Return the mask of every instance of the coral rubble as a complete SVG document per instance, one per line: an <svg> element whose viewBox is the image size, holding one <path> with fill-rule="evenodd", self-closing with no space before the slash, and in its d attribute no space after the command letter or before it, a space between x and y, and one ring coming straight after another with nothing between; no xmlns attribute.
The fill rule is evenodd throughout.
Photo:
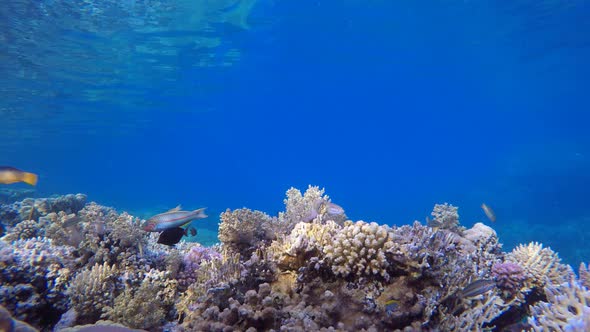
<svg viewBox="0 0 590 332"><path fill-rule="evenodd" d="M373 222L347 220L341 210L327 208L331 202L322 189L310 186L304 193L294 188L288 189L284 212L275 217L245 208L224 211L220 217L219 244L209 248L184 241L173 247L157 244L157 234L142 232L139 219L93 202L87 203L84 195L29 199L0 205L0 220L6 227L6 233L0 240L0 329L12 331L17 324L30 324L31 331L90 331L95 329L129 331L494 331L515 329L529 331L590 331L589 271L585 264L580 265L579 280L570 267L562 263L555 252L536 243L519 246L509 253L504 253L495 231L481 222L468 229L460 224L458 208L447 203L435 205L426 226L416 221L412 225L390 226Z"/></svg>

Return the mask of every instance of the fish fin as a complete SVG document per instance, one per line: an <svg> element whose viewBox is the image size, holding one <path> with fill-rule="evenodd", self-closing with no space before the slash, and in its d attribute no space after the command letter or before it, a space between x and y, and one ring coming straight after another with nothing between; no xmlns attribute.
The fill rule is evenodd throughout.
<svg viewBox="0 0 590 332"><path fill-rule="evenodd" d="M181 205L179 204L178 206L174 208L167 211L168 212L176 212L181 210Z"/></svg>
<svg viewBox="0 0 590 332"><path fill-rule="evenodd" d="M30 185L34 186L36 185L38 180L38 176L36 174L32 173L24 172L23 174L22 181Z"/></svg>

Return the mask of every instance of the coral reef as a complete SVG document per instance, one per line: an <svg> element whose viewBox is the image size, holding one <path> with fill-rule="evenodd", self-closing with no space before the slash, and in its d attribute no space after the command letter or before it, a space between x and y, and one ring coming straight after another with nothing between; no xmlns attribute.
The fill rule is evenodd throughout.
<svg viewBox="0 0 590 332"><path fill-rule="evenodd" d="M537 243L520 246L505 254L495 230L479 222L470 228L461 226L457 207L447 203L436 205L426 226L416 221L412 225L392 226L371 222L347 220L342 208L332 203L321 188L311 186L303 193L293 187L286 192L285 210L276 217L244 208L222 212L219 228L219 245L208 247L182 241L173 247L157 244L158 234L142 231L140 219L93 202L87 203L84 195L29 199L0 206L0 216L8 231L0 240L0 319L0 328L12 330L19 319L42 331L91 331L95 329L115 331L503 331L512 329L542 331L587 331L590 299L588 288L590 274L586 265L581 264L578 280L570 266L562 264L557 254Z"/></svg>

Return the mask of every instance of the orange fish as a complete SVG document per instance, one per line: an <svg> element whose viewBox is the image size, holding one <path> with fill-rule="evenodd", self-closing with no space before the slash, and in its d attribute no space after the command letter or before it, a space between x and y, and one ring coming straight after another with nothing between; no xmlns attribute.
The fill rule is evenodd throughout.
<svg viewBox="0 0 590 332"><path fill-rule="evenodd" d="M27 172L8 166L0 166L0 184L11 184L19 182L23 182L33 186L37 184L38 177L36 174Z"/></svg>

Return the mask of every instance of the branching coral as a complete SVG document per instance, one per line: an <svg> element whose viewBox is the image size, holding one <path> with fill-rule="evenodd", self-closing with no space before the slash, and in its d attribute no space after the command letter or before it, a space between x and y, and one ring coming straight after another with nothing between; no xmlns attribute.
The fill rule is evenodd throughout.
<svg viewBox="0 0 590 332"><path fill-rule="evenodd" d="M529 319L529 323L536 332L555 332L562 331L583 332L590 331L590 291L586 288L580 285L577 281L572 278L569 282L558 285L547 284L545 288L545 293L547 296L547 302L541 302L531 307L532 315Z"/></svg>
<svg viewBox="0 0 590 332"><path fill-rule="evenodd" d="M62 245L69 245L77 248L83 240L83 235L81 231L81 225L75 222L73 224L72 221L78 221L76 214L68 214L62 211L58 213L52 212L45 216L39 218L39 224L45 231L45 236L51 239L54 243Z"/></svg>
<svg viewBox="0 0 590 332"><path fill-rule="evenodd" d="M579 278L581 285L589 289L590 289L590 270L586 264L581 262L579 270Z"/></svg>
<svg viewBox="0 0 590 332"><path fill-rule="evenodd" d="M176 303L176 309L179 315L189 315L193 310L196 303L202 302L208 293L213 289L213 293L219 292L223 292L229 288L228 284L237 281L241 276L241 272L240 255L223 252L221 260L215 259L202 261L199 265L199 269L195 270L193 275L194 281L186 290L180 297Z"/></svg>
<svg viewBox="0 0 590 332"><path fill-rule="evenodd" d="M509 309L509 305L505 303L501 298L492 293L483 295L481 298L475 298L466 300L471 303L466 304L466 310L457 315L450 313L446 313L443 319L439 325L440 331L484 331L493 320L498 317L504 312Z"/></svg>
<svg viewBox="0 0 590 332"><path fill-rule="evenodd" d="M431 213L433 219L429 221L428 226L451 230L452 231L458 230L459 223L459 219L458 208L454 206L447 203L442 204L436 204L433 209Z"/></svg>
<svg viewBox="0 0 590 332"><path fill-rule="evenodd" d="M391 262L392 267L404 274L416 277L431 276L436 279L440 279L445 275L453 273L455 271L445 270L454 268L453 260L459 256L458 250L460 242L460 238L457 234L444 230L436 230L430 227L424 226L417 221L411 226L407 225L394 228L392 234L392 238L393 246L387 250L388 261Z"/></svg>
<svg viewBox="0 0 590 332"><path fill-rule="evenodd" d="M280 213L278 218L280 223L285 225L284 229L284 233L288 233L298 222L309 222L315 217L313 211L318 201L324 200L328 200L328 197L324 195L324 190L316 186L309 186L303 195L301 191L295 188L291 188L286 192L287 198L284 200L286 211Z"/></svg>
<svg viewBox="0 0 590 332"><path fill-rule="evenodd" d="M126 213L117 214L113 209L107 208L91 203L78 213L82 220L80 224L82 238L78 250L80 256L88 260L88 264L101 263L116 264L123 270L133 264L148 263L144 257L143 250L146 246L148 241L149 235L140 228L140 220Z"/></svg>
<svg viewBox="0 0 590 332"><path fill-rule="evenodd" d="M329 220L341 225L346 221L346 216L342 213L331 213L329 207L331 202L329 197L324 194L324 189L320 189L319 187L310 185L303 195L298 189L290 188L287 192L287 197L284 201L286 209L286 212L280 212L278 218L278 226L276 230L278 234L288 234L299 222L310 222L323 223Z"/></svg>
<svg viewBox="0 0 590 332"><path fill-rule="evenodd" d="M561 260L556 253L549 248L543 248L542 244L535 242L526 245L520 245L507 255L506 261L520 265L527 273L527 288L540 287L544 287L547 279L551 284L558 285L570 280L574 273L570 266L561 264Z"/></svg>
<svg viewBox="0 0 590 332"><path fill-rule="evenodd" d="M152 329L162 325L166 315L162 301L156 295L160 290L158 285L147 279L135 290L130 287L126 288L123 293L115 298L113 307L104 307L104 316L108 317L112 321L120 323L133 328Z"/></svg>
<svg viewBox="0 0 590 332"><path fill-rule="evenodd" d="M75 276L67 290L67 292L71 300L72 304L78 315L78 322L81 323L95 322L101 315L104 308L108 307L112 307L117 286L118 274L117 267L108 265L105 261L102 265L96 264L90 269L84 269Z"/></svg>
<svg viewBox="0 0 590 332"><path fill-rule="evenodd" d="M318 257L323 255L323 248L332 243L335 235L340 231L341 226L330 220L322 224L313 222L309 223L301 222L296 225L288 236L279 238L278 240L274 241L268 250L272 253L280 266L285 269L296 270L304 265L306 261L313 257Z"/></svg>
<svg viewBox="0 0 590 332"><path fill-rule="evenodd" d="M219 225L219 239L228 250L242 254L247 258L256 247L265 243L270 243L276 236L273 230L273 224L277 221L264 213L259 211L254 211L244 208L231 211L229 209L221 214L221 222Z"/></svg>
<svg viewBox="0 0 590 332"><path fill-rule="evenodd" d="M363 221L359 221L355 223L350 223L337 233L335 237L332 245L327 245L323 248L325 256L331 262L333 272L338 275L347 276L353 274L355 277L379 275L388 280L389 276L386 270L389 264L384 254L395 245L392 243L393 235L389 227L375 223L367 223Z"/></svg>
<svg viewBox="0 0 590 332"><path fill-rule="evenodd" d="M182 267L177 278L182 289L186 289L190 285L196 282L198 271L203 263L213 260L221 260L222 257L220 253L211 248L201 246L197 244L191 247L187 253L183 256Z"/></svg>

